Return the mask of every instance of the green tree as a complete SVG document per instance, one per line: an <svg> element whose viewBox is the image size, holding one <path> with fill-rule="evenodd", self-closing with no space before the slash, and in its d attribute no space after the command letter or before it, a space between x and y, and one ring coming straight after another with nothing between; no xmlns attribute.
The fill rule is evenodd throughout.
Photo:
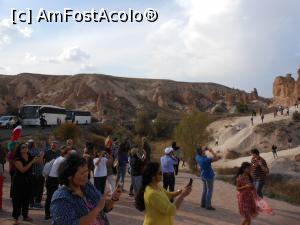
<svg viewBox="0 0 300 225"><path fill-rule="evenodd" d="M195 170L195 158L196 152L195 150L197 146L201 146L206 145L210 140L211 142L211 137L210 133L206 129L209 124L214 120L206 114L195 110L189 114L185 116L175 128L174 133L176 141L183 150L183 157L185 161L187 161L191 170Z"/></svg>
<svg viewBox="0 0 300 225"><path fill-rule="evenodd" d="M145 136L149 135L152 131L152 126L151 121L147 112L143 110L142 111L138 111L136 117L135 123L134 125L136 133L140 135L141 136Z"/></svg>

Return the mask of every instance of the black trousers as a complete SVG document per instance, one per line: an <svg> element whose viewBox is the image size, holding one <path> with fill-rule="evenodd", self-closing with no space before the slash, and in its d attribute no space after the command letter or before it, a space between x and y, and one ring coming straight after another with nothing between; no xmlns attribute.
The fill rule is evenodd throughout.
<svg viewBox="0 0 300 225"><path fill-rule="evenodd" d="M33 178L33 192L32 197L30 203L31 204L41 203L43 192L45 179L44 178L42 175L34 175Z"/></svg>
<svg viewBox="0 0 300 225"><path fill-rule="evenodd" d="M94 177L94 186L95 186L97 190L99 190L101 194L104 194L106 183L107 176L106 178L106 176L104 177Z"/></svg>
<svg viewBox="0 0 300 225"><path fill-rule="evenodd" d="M14 219L18 219L22 211L22 214L23 218L27 218L28 216L29 207L30 195L27 195L29 194L25 192L23 193L19 193L18 196L14 196L12 199L13 205L13 210L12 215Z"/></svg>
<svg viewBox="0 0 300 225"><path fill-rule="evenodd" d="M13 185L13 179L15 172L16 171L12 171L8 172L10 173L11 180L10 189L10 197L11 199L13 195L12 191Z"/></svg>
<svg viewBox="0 0 300 225"><path fill-rule="evenodd" d="M45 206L45 216L50 216L50 206L52 197L54 193L58 188L59 182L58 183L58 178L52 177L48 177L46 180L46 184L47 196Z"/></svg>
<svg viewBox="0 0 300 225"><path fill-rule="evenodd" d="M19 176L15 175L13 179L12 192L12 197L13 209L12 216L14 219L18 219L22 212L23 219L28 217L29 205L30 199L32 195L32 177L30 176Z"/></svg>
<svg viewBox="0 0 300 225"><path fill-rule="evenodd" d="M178 175L179 167L180 160L178 158L177 161L178 162L177 165L174 165L175 175L177 176Z"/></svg>
<svg viewBox="0 0 300 225"><path fill-rule="evenodd" d="M174 173L163 173L163 187L167 190L169 189L170 192L173 192L175 187L175 177Z"/></svg>

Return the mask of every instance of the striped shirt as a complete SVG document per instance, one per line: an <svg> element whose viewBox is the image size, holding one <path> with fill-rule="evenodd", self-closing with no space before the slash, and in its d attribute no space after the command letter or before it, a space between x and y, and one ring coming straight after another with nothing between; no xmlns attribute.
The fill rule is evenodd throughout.
<svg viewBox="0 0 300 225"><path fill-rule="evenodd" d="M251 174L253 178L253 180L265 180L267 174L264 171L262 167L259 163L260 160L265 168L268 168L266 161L261 157L257 157L259 158L252 158L251 163L252 165L251 170Z"/></svg>

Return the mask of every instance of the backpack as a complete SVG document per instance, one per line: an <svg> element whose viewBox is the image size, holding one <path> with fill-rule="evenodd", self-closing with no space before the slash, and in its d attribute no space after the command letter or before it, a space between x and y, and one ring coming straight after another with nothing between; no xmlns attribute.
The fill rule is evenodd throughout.
<svg viewBox="0 0 300 225"><path fill-rule="evenodd" d="M49 175L55 160L56 159L52 159L52 160L46 163L43 169L42 174L46 179Z"/></svg>

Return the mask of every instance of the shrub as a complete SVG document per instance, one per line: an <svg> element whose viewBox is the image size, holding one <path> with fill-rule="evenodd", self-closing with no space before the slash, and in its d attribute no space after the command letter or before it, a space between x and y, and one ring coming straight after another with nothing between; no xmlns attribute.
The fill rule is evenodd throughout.
<svg viewBox="0 0 300 225"><path fill-rule="evenodd" d="M216 173L219 175L236 175L239 169L238 167L229 168L225 167L227 168L223 167L225 168L221 167L216 167L218 168L215 168Z"/></svg>
<svg viewBox="0 0 300 225"><path fill-rule="evenodd" d="M112 134L114 129L113 127L108 124L93 124L89 129L89 131L95 134L103 136L107 136Z"/></svg>
<svg viewBox="0 0 300 225"><path fill-rule="evenodd" d="M104 137L100 136L96 134L90 133L88 133L87 137L86 135L86 140L90 142L96 149L99 149L104 150L105 146L105 141Z"/></svg>
<svg viewBox="0 0 300 225"><path fill-rule="evenodd" d="M209 124L214 120L206 114L195 110L189 114L185 116L175 128L175 139L183 150L183 156L184 160L188 162L191 170L195 170L195 151L196 147L201 145L205 145L212 140L210 133L206 129Z"/></svg>
<svg viewBox="0 0 300 225"><path fill-rule="evenodd" d="M75 124L65 123L67 124L62 124L57 127L54 131L54 136L59 140L64 141L68 139L73 139L76 143L81 136L81 132L80 128L76 125Z"/></svg>
<svg viewBox="0 0 300 225"><path fill-rule="evenodd" d="M141 136L148 136L152 131L152 126L150 118L147 112L143 110L142 111L138 111L136 116L135 125L134 123L136 133L140 135Z"/></svg>
<svg viewBox="0 0 300 225"><path fill-rule="evenodd" d="M227 150L225 155L225 159L235 159L240 157L240 153L237 152L232 150Z"/></svg>
<svg viewBox="0 0 300 225"><path fill-rule="evenodd" d="M300 121L300 113L297 111L295 111L292 116L292 119L295 121Z"/></svg>
<svg viewBox="0 0 300 225"><path fill-rule="evenodd" d="M244 102L239 102L238 104L237 102L236 108L237 106L237 111L240 113L246 113L248 111L248 107L247 104L243 103Z"/></svg>
<svg viewBox="0 0 300 225"><path fill-rule="evenodd" d="M296 154L298 155L295 155L295 161L300 162L300 154Z"/></svg>
<svg viewBox="0 0 300 225"><path fill-rule="evenodd" d="M172 126L171 121L166 114L159 113L154 121L153 126L155 134L158 137L166 137L170 136L172 130Z"/></svg>

